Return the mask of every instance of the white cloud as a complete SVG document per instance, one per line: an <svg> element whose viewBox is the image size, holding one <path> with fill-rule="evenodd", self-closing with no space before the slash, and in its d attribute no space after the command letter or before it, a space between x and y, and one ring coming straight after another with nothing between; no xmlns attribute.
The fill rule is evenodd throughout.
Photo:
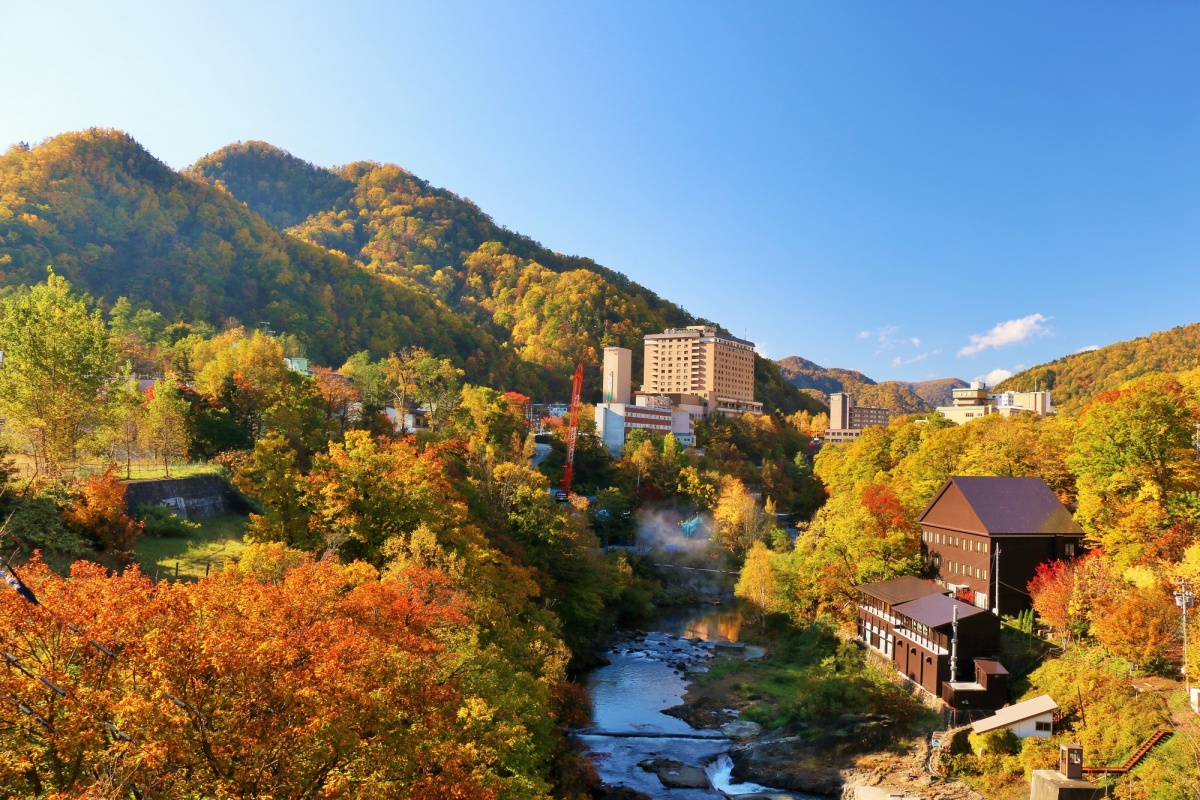
<svg viewBox="0 0 1200 800"><path fill-rule="evenodd" d="M859 333L857 338L861 340L867 339L871 337L871 332L867 330L864 330Z"/></svg>
<svg viewBox="0 0 1200 800"><path fill-rule="evenodd" d="M984 375L978 376L973 380L984 382L987 386L991 387L1012 376L1014 373L1008 370L997 368Z"/></svg>
<svg viewBox="0 0 1200 800"><path fill-rule="evenodd" d="M898 367L923 361L929 357L930 353L924 352L908 359L904 359L899 356L893 359L892 364L893 367Z"/></svg>
<svg viewBox="0 0 1200 800"><path fill-rule="evenodd" d="M767 345L761 342L757 342L755 345L755 352L764 358L771 358L768 354Z"/></svg>
<svg viewBox="0 0 1200 800"><path fill-rule="evenodd" d="M902 326L889 325L879 329L877 333L877 342L879 346L878 352L894 349L896 345L895 336L900 330Z"/></svg>
<svg viewBox="0 0 1200 800"><path fill-rule="evenodd" d="M971 343L958 351L959 356L971 356L990 348L997 348L1020 342L1035 336L1049 335L1051 331L1044 325L1053 318L1038 313L1021 318L999 323L985 334L973 334L969 337Z"/></svg>
<svg viewBox="0 0 1200 800"><path fill-rule="evenodd" d="M914 347L920 347L921 341L919 338L914 337L910 340Z"/></svg>
<svg viewBox="0 0 1200 800"><path fill-rule="evenodd" d="M1093 344L1082 347L1075 351L1076 354L1087 352L1095 351L1100 349L1100 345Z"/></svg>

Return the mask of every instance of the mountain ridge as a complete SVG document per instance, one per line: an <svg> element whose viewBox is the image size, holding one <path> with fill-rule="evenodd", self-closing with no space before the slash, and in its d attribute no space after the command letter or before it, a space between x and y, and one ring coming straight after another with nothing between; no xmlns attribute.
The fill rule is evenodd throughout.
<svg viewBox="0 0 1200 800"><path fill-rule="evenodd" d="M1050 391L1054 405L1062 410L1073 411L1082 408L1102 392L1115 389L1123 383L1150 372L1175 373L1200 368L1200 323L1194 323L1111 344L1097 349L1067 355L1022 371L997 384L997 391L1041 389Z"/></svg>
<svg viewBox="0 0 1200 800"><path fill-rule="evenodd" d="M640 364L643 335L670 327L705 322L621 274L581 256L564 256L501 226L471 202L427 183L399 166L361 161L333 169L315 166L265 142L252 142L222 147L182 171L174 171L124 132L94 128L52 137L33 147L17 145L0 157L0 278L6 290L43 280L48 263L106 310L122 295L175 321L268 326L295 336L316 362L336 366L359 349L380 356L404 346L420 346L458 363L468 381L543 397L564 397L576 362L582 360L597 386L601 350L610 345L630 346ZM756 395L770 408L788 412L819 407L756 358Z"/></svg>
<svg viewBox="0 0 1200 800"><path fill-rule="evenodd" d="M947 378L916 382L890 381L877 382L859 371L839 368L827 368L798 356L789 356L777 361L780 372L789 383L799 389L826 395L836 392L846 392L852 394L860 405L883 407L900 414L927 413L937 406L949 404L952 389L968 385L959 378Z"/></svg>

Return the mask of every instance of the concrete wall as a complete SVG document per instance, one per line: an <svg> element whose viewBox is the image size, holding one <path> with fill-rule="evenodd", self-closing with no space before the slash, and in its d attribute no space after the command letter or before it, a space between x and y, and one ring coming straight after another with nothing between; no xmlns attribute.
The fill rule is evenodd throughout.
<svg viewBox="0 0 1200 800"><path fill-rule="evenodd" d="M231 513L244 513L248 510L243 500L218 475L202 475L182 478L126 481L128 506L131 510L141 505L160 505L169 507L180 517L189 519L215 516Z"/></svg>

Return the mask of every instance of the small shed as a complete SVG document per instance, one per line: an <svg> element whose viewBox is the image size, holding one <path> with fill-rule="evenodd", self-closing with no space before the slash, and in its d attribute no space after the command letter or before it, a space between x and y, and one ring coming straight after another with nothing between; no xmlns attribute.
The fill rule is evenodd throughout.
<svg viewBox="0 0 1200 800"><path fill-rule="evenodd" d="M984 733L1004 727L1010 728L1018 738L1036 737L1041 738L1049 738L1053 733L1053 723L1054 713L1060 706L1048 695L1043 695L1002 708L992 716L976 722L971 725L974 733Z"/></svg>

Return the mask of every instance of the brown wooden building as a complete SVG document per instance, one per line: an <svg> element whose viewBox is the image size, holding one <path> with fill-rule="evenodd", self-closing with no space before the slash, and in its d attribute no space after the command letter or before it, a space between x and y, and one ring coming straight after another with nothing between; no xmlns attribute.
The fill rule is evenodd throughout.
<svg viewBox="0 0 1200 800"><path fill-rule="evenodd" d="M976 659L991 659L999 650L999 620L985 610L951 598L942 587L915 577L904 577L859 586L858 635L865 644L888 657L899 671L934 697L944 697L943 686L964 678L974 683L980 674ZM952 629L956 609L958 620L958 675L951 676L950 664ZM982 695L973 695L977 707L987 707L982 700L989 698L985 678ZM1005 689L993 681L991 690L1003 704Z"/></svg>
<svg viewBox="0 0 1200 800"><path fill-rule="evenodd" d="M1043 562L1073 557L1080 551L1083 531L1046 483L1039 477L973 477L955 476L947 479L918 519L922 532L922 545L928 574L962 601L1005 615L1013 615L1031 607L1027 585Z"/></svg>

